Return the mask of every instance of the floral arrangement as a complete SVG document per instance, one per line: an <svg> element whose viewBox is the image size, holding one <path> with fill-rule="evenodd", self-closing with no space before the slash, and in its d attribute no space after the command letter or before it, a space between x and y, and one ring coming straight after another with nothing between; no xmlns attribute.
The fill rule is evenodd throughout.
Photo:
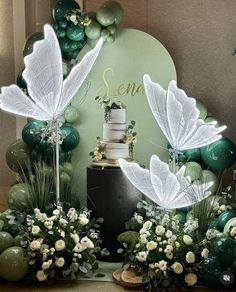
<svg viewBox="0 0 236 292"><path fill-rule="evenodd" d="M105 149L100 137L97 137L95 149L94 147L94 151L93 151L88 154L92 157L93 161L96 161L97 162L103 159L104 157L105 152L104 151Z"/></svg>
<svg viewBox="0 0 236 292"><path fill-rule="evenodd" d="M134 145L137 141L137 134L134 130L134 128L136 123L133 119L130 124L131 125L128 125L127 131L125 135L124 134L123 142L127 144L129 144L129 155L131 159L133 159L133 155Z"/></svg>
<svg viewBox="0 0 236 292"><path fill-rule="evenodd" d="M31 278L41 281L45 281L54 278L67 278L74 279L79 275L90 275L98 266L94 253L99 251L99 224L103 221L99 219L95 221L90 219L90 213L87 209L80 212L71 207L66 214L60 206L52 211L51 216L43 212L36 208L33 215L27 215L25 227L20 234L21 242L21 246L28 251Z"/></svg>
<svg viewBox="0 0 236 292"><path fill-rule="evenodd" d="M136 274L143 274L143 282L148 289L160 289L160 291L170 291L178 286L191 286L204 283L212 287L220 286L220 272L227 271L234 273L235 269L231 251L236 247L236 213L231 211L225 211L219 216L213 202L212 208L216 214L209 223L206 231L202 232L200 227L201 219L195 218L193 210L189 210L184 219L182 215L184 213L177 210L169 212L163 215L162 211L154 204L146 201L138 202L137 211L131 219L126 223L126 227L129 231L124 232L118 237L118 241L123 242L123 248L119 249L117 253L123 253L125 258L123 266L124 269L135 268ZM231 224L226 225L223 233L211 224L217 219L220 224L222 224L221 219L231 212L233 217ZM220 207L223 203L227 204L227 208L232 207L229 202L229 187L218 202ZM213 270L217 265L217 271Z"/></svg>
<svg viewBox="0 0 236 292"><path fill-rule="evenodd" d="M70 12L65 15L65 17L68 22L72 22L74 25L87 26L91 23L91 20L88 15L83 14L80 9L71 9Z"/></svg>
<svg viewBox="0 0 236 292"><path fill-rule="evenodd" d="M101 106L104 110L104 118L106 122L106 123L110 120L111 110L112 109L120 109L124 108L124 105L116 98L118 97L101 96L97 96L95 99Z"/></svg>

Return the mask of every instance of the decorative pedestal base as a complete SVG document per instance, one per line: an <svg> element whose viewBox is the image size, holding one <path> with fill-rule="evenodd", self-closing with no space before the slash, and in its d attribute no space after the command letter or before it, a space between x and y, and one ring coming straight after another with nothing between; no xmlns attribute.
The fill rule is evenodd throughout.
<svg viewBox="0 0 236 292"><path fill-rule="evenodd" d="M87 202L88 208L92 210L94 218L102 217L104 220L101 231L101 237L103 241L102 246L106 248L110 251L110 256L103 257L105 261L122 261L122 257L117 253L117 249L121 247L117 240L117 236L124 231L126 221L130 219L134 212L137 204L141 197L141 193L135 188L132 185L127 179L119 167L107 168L101 169L103 168L91 166L87 168Z"/></svg>

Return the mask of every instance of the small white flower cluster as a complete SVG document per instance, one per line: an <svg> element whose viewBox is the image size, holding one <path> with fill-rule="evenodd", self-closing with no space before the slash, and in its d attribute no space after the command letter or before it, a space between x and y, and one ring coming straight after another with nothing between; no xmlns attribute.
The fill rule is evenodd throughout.
<svg viewBox="0 0 236 292"><path fill-rule="evenodd" d="M79 269L80 265L83 265L83 261L89 263L89 267L96 262L94 257L91 263L87 262L93 252L96 251L96 247L98 243L99 233L97 230L91 228L92 226L90 220L89 221L90 212L86 211L79 212L74 208L70 208L66 214L61 207L57 207L49 217L46 213L42 213L38 208L34 210L34 216L27 215L27 227L28 245L29 263L34 266L36 273L36 277L38 281L43 281L47 280L49 276L61 270L60 275L74 275ZM55 271L52 274L51 271Z"/></svg>
<svg viewBox="0 0 236 292"><path fill-rule="evenodd" d="M232 210L232 206L224 204L220 204L219 202L215 202L214 205L213 210L217 213L215 214L219 215L224 212L227 211Z"/></svg>
<svg viewBox="0 0 236 292"><path fill-rule="evenodd" d="M162 277L166 277L167 273L184 274L184 280L187 285L191 286L197 283L196 261L199 257L204 258L208 257L209 251L203 244L200 254L198 248L194 245L196 231L199 227L198 220L191 218L184 224L180 224L178 216L166 214L160 219L151 218L150 220L144 221L143 217L137 213L135 213L134 217L138 223L142 224L142 227L139 231L139 240L134 250L135 260L135 265L143 267L144 264L153 276L153 272L158 278L162 273Z"/></svg>

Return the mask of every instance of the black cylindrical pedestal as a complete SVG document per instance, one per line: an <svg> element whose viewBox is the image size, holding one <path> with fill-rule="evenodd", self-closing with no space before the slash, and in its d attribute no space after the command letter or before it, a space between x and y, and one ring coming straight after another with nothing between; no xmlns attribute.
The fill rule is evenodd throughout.
<svg viewBox="0 0 236 292"><path fill-rule="evenodd" d="M110 256L103 258L107 261L122 261L122 257L116 252L120 245L117 241L117 237L121 232L125 231L125 222L131 218L135 210L137 204L141 197L140 193L127 179L120 168L104 168L104 169L91 166L87 168L87 202L88 208L92 210L94 218L102 217L104 220L101 230L101 237L103 241L102 246L106 248L110 251Z"/></svg>

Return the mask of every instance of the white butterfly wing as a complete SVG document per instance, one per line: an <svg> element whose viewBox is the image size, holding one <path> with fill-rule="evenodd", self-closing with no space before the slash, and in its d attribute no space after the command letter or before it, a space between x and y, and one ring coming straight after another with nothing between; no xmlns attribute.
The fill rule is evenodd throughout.
<svg viewBox="0 0 236 292"><path fill-rule="evenodd" d="M33 102L29 97L25 95L19 87L15 85L13 85L6 87L2 87L0 97L0 106L2 110L15 114L39 120L46 120L50 119L50 116L46 113Z"/></svg>
<svg viewBox="0 0 236 292"><path fill-rule="evenodd" d="M160 202L156 193L152 186L149 170L141 168L137 163L129 162L128 162L123 159L119 159L119 164L122 170L125 175L134 186L141 192L157 204L160 205Z"/></svg>
<svg viewBox="0 0 236 292"><path fill-rule="evenodd" d="M86 78L95 62L103 44L103 39L101 38L96 45L95 48L88 52L83 58L80 63L75 66L71 71L68 77L64 80L62 92L57 110L58 115L59 114L63 112L65 108L70 102Z"/></svg>
<svg viewBox="0 0 236 292"><path fill-rule="evenodd" d="M154 155L151 157L150 166L150 176L152 184L153 187L157 195L160 202L160 206L166 209L171 209L171 206L169 202L171 202L175 197L178 193L180 189L180 185L177 179L175 174L170 171L167 163L161 161L158 156Z"/></svg>
<svg viewBox="0 0 236 292"><path fill-rule="evenodd" d="M172 146L173 142L172 136L171 134L167 117L166 92L159 84L153 82L150 77L149 75L145 74L143 78L144 86L147 97L148 102L154 117L160 128Z"/></svg>
<svg viewBox="0 0 236 292"><path fill-rule="evenodd" d="M23 77L27 84L28 91L30 96L40 108L50 115L52 120L55 117L57 108L59 101L62 88L63 77L62 60L61 51L59 45L58 40L55 33L53 29L50 25L44 25L44 39L36 42L34 45L32 54L29 55L24 58L25 65L25 69L23 73Z"/></svg>

